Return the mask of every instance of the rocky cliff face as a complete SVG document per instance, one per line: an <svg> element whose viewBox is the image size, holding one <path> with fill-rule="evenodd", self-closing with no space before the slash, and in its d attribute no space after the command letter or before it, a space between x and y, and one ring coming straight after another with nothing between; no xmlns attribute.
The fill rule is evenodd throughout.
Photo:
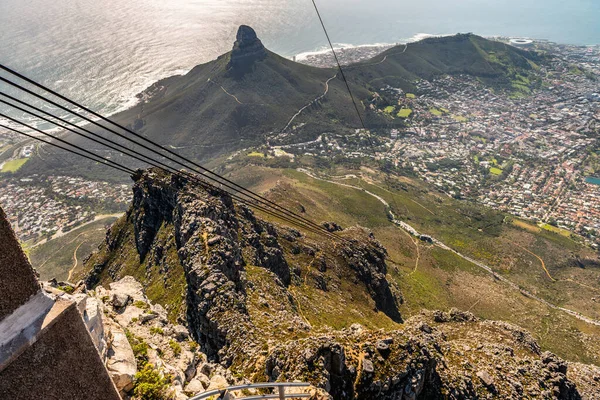
<svg viewBox="0 0 600 400"><path fill-rule="evenodd" d="M267 55L266 50L260 40L257 36L255 31L250 27L245 25L241 25L238 30L233 48L231 52L229 66L235 73L242 73L246 70L251 69L254 62L264 59Z"/></svg>
<svg viewBox="0 0 600 400"><path fill-rule="evenodd" d="M284 376L288 379L309 377L335 398L374 399L461 399L484 398L515 399L531 398L548 399L567 399L594 398L600 387L599 369L594 367L595 384L590 387L585 374L574 370L570 375L568 364L550 352L542 352L533 338L520 328L502 322L480 321L470 313L451 309L451 313L425 312L406 321L404 329L385 332L373 332L357 324L349 328L306 340L288 342L271 353L266 362L267 373L273 379ZM582 384L580 390L575 382Z"/></svg>
<svg viewBox="0 0 600 400"><path fill-rule="evenodd" d="M453 309L448 312L425 312L406 321L402 329L373 331L357 323L344 330L320 330L303 339L278 342L271 350L261 353L247 347L266 375L242 375L234 368L212 361L191 338L186 327L169 323L164 307L152 303L146 296L142 285L129 275L105 288L101 286L87 293L84 287L76 288L76 295L61 294L79 302L82 316L91 309L102 315L101 321L89 326L89 330L102 338L97 347L107 346L103 356L111 376L124 398L137 398L150 386L156 398L183 400L213 389L249 383L253 380L303 380L314 384L307 391L314 400L337 399L439 399L493 398L502 399L596 399L600 389L600 367L567 363L551 353L542 351L530 334L515 326L501 322L480 321L471 314ZM56 286L44 285L47 291L61 295ZM244 395L261 394L255 391L245 391ZM234 393L232 398L243 393Z"/></svg>
<svg viewBox="0 0 600 400"><path fill-rule="evenodd" d="M112 227L105 241L85 263L90 270L86 282L89 289L133 275L140 283L141 302L158 301L166 306L156 312L161 318L147 317L142 310L136 318L130 313L131 303L117 297L110 300L116 314L114 318L120 326L141 331L149 326L170 331L172 324L181 325L199 347L196 351L186 340L185 347L209 364L202 373L179 374L178 385L192 395L206 388L218 365L220 377L244 377L224 382L279 380L302 380L314 384L316 398L350 399L483 398L545 398L574 399L600 393L600 372L593 367L578 365L572 369L554 355L543 352L527 332L503 323L479 321L471 314L458 311L425 313L402 324L398 306L402 299L399 288L388 278L385 249L369 231L358 227L343 229L333 223L324 224L352 242L344 245L307 237L296 230L265 221L221 193L208 191L182 178L150 169L135 175L133 204L124 218ZM172 281L181 269L181 281Z"/></svg>
<svg viewBox="0 0 600 400"><path fill-rule="evenodd" d="M212 193L200 188L181 178L151 170L135 177L133 204L124 220L108 234L106 243L86 262L91 270L86 282L91 287L103 280L117 279L124 274L131 272L131 266L126 266L134 252L142 278L151 273L152 268L167 269L173 267L160 265L165 251L160 238L166 234L172 234L178 263L182 266L185 276L185 312L178 316L181 321L187 323L192 334L211 357L229 364L241 356L238 345L261 347L265 332L273 328L263 326L250 316L250 308L255 308L249 299L249 292L253 292L255 284L249 274L257 275L264 273L272 286L281 291L289 313L281 320L300 321L297 302L293 296L294 286L305 283L308 274L303 275L302 266L319 252L317 269L311 276L320 292L332 291L341 292L342 278L354 279L356 288L371 299L374 308L384 313L393 320L401 321L397 306L401 299L399 290L386 280L385 250L369 233L360 229L352 229L341 232L356 244L343 246L333 243L318 243L302 236L298 231L274 225L258 218L247 207L234 204L230 198L217 192Z"/></svg>

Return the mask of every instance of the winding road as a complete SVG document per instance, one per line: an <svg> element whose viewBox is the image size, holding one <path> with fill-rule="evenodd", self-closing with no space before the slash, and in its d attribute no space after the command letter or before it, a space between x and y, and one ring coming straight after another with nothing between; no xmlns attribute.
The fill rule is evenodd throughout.
<svg viewBox="0 0 600 400"><path fill-rule="evenodd" d="M283 128L281 132L285 132L293 121L297 117L307 108L313 104L319 101L327 95L329 90L329 82L337 77L337 72L335 75L328 79L325 83L325 90L323 94L317 97L304 106L292 117L284 128Z"/></svg>
<svg viewBox="0 0 600 400"><path fill-rule="evenodd" d="M74 271L78 264L77 256L77 252L81 246L86 242L84 241L78 245L74 251L73 256L73 266L69 271L68 275L67 282L70 282L72 275Z"/></svg>
<svg viewBox="0 0 600 400"><path fill-rule="evenodd" d="M433 243L439 247L453 253L458 256L486 271L496 279L508 285L525 296L537 301L552 309L564 312L591 325L600 326L600 321L586 316L576 311L555 305L524 289L504 276L498 274L490 267L481 262L462 254L446 245L442 242L432 237ZM362 188L325 179L318 177L311 172L302 168L298 168L297 171L301 172L312 178L326 182L363 191L377 199L386 206L388 212L392 217L392 222L400 228L406 231L413 236L419 236L418 231L403 221L397 220L386 201L379 196Z"/></svg>

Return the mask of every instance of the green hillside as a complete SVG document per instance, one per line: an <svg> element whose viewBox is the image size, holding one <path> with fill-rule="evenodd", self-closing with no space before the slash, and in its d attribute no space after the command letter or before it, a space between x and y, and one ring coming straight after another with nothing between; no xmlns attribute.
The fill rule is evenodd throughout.
<svg viewBox="0 0 600 400"><path fill-rule="evenodd" d="M265 49L252 29L242 26L232 50L213 61L199 65L183 76L174 76L157 82L140 94L141 100L138 105L113 117L117 121L181 154L205 162L222 154L264 143L295 143L313 140L324 132L350 133L361 126L349 94L337 70L312 67L291 61ZM494 87L524 94L539 83L532 74L540 61L535 54L470 34L431 39L392 48L371 60L345 67L352 90L363 118L369 128L388 126L390 122L382 115L368 110L366 106L374 91L386 85L402 88L409 92L414 91L414 82L419 79L432 79L443 74L469 74ZM21 174L44 173L50 170L54 173L75 174L103 180L128 180L125 175L103 172L106 168L60 151L45 149L44 158L34 157L20 169ZM134 167L146 167L113 153L111 159ZM98 146L68 134L67 138L91 148ZM77 171L71 167L78 164Z"/></svg>
<svg viewBox="0 0 600 400"><path fill-rule="evenodd" d="M419 42L396 46L370 60L349 67L349 75L355 80L377 88L387 84L410 91L414 89L413 82L418 79L430 80L438 76L445 75L465 74L477 77L491 86L509 89L514 81L519 81L519 76L527 77L538 67L536 63L543 62L536 53L524 51L500 42L489 40L473 34L459 34L454 36L425 39Z"/></svg>
<svg viewBox="0 0 600 400"><path fill-rule="evenodd" d="M265 49L256 37L255 44L239 49L239 35L233 51L223 55L216 60L197 66L186 75L168 78L153 85L145 94L152 94L149 100L116 117L120 120L130 123L143 134L166 142L164 132L168 132L168 143L201 158L226 149L230 150L262 142L265 135L274 136L278 135L298 111L324 93L326 89L326 81L337 73L332 69L320 69L293 62ZM335 77L329 82L327 96L321 101L310 106L306 111L310 116L308 124L294 131L295 139L312 139L324 130L340 130L339 121L345 121L344 125L357 127L358 120L343 82ZM352 88L362 98L369 94L358 85ZM291 131L295 124L291 124L286 132Z"/></svg>
<svg viewBox="0 0 600 400"><path fill-rule="evenodd" d="M390 204L395 214L420 232L434 237L461 254L483 263L518 286L555 305L579 312L596 320L600 320L600 305L590 299L598 297L597 284L600 280L600 264L593 250L561 235L546 231L530 231L514 224L501 213L443 196L421 181L406 176L386 177L367 168L356 171L337 168L327 172L314 170L323 180L315 179L299 171L234 165L227 167L231 178L264 193L271 199L293 210L304 209L304 216L316 221L334 221L344 227L358 225L368 227L388 250L389 273L401 289L405 302L400 308L403 316L417 315L424 309L430 310L456 308L471 311L480 318L507 321L530 331L543 347L571 361L587 362L600 365L598 342L600 327L584 322L566 313L549 307L501 281L474 264L441 247L413 237L387 220L386 209L374 195L380 196ZM345 177L349 172L356 178ZM391 179L386 185L383 179Z"/></svg>

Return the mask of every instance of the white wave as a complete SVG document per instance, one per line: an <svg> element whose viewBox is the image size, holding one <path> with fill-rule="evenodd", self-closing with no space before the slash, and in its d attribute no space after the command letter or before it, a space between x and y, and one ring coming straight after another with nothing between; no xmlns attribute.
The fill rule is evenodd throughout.
<svg viewBox="0 0 600 400"><path fill-rule="evenodd" d="M453 33L437 34L425 33L418 33L405 40L404 43L412 43L420 41L428 38L439 37L444 37L456 35Z"/></svg>
<svg viewBox="0 0 600 400"><path fill-rule="evenodd" d="M402 39L397 42L381 42L357 45L346 43L334 43L334 49L336 50L356 48L366 48L371 47L383 49L403 44L416 42L427 38L438 37L452 36L455 34L440 34L418 33L407 39ZM329 46L322 46L314 50L300 53L295 56L297 61L302 61L312 56L318 56L332 52Z"/></svg>
<svg viewBox="0 0 600 400"><path fill-rule="evenodd" d="M401 43L379 43L363 44L357 45L345 43L334 43L333 47L336 51L345 49L364 48L374 47L379 48L385 48L395 46ZM323 46L319 48L312 51L309 51L300 53L295 56L297 61L305 60L312 56L317 56L329 53L331 53L331 48L328 46Z"/></svg>

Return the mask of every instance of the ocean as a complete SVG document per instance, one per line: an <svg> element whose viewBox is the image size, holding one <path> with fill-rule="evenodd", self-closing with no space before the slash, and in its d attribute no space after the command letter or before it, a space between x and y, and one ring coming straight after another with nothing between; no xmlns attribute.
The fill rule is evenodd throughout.
<svg viewBox="0 0 600 400"><path fill-rule="evenodd" d="M136 102L135 95L160 78L184 73L196 65L213 59L231 48L239 24L251 25L269 49L287 57L325 49L326 42L310 0L0 0L0 61L5 64L105 114L110 114L125 109ZM536 38L581 45L600 44L600 1L596 0L438 0L403 1L399 0L316 0L332 39L340 48L355 45L401 43L417 40L427 34L451 34L459 32L471 32L485 36L497 35Z"/></svg>

